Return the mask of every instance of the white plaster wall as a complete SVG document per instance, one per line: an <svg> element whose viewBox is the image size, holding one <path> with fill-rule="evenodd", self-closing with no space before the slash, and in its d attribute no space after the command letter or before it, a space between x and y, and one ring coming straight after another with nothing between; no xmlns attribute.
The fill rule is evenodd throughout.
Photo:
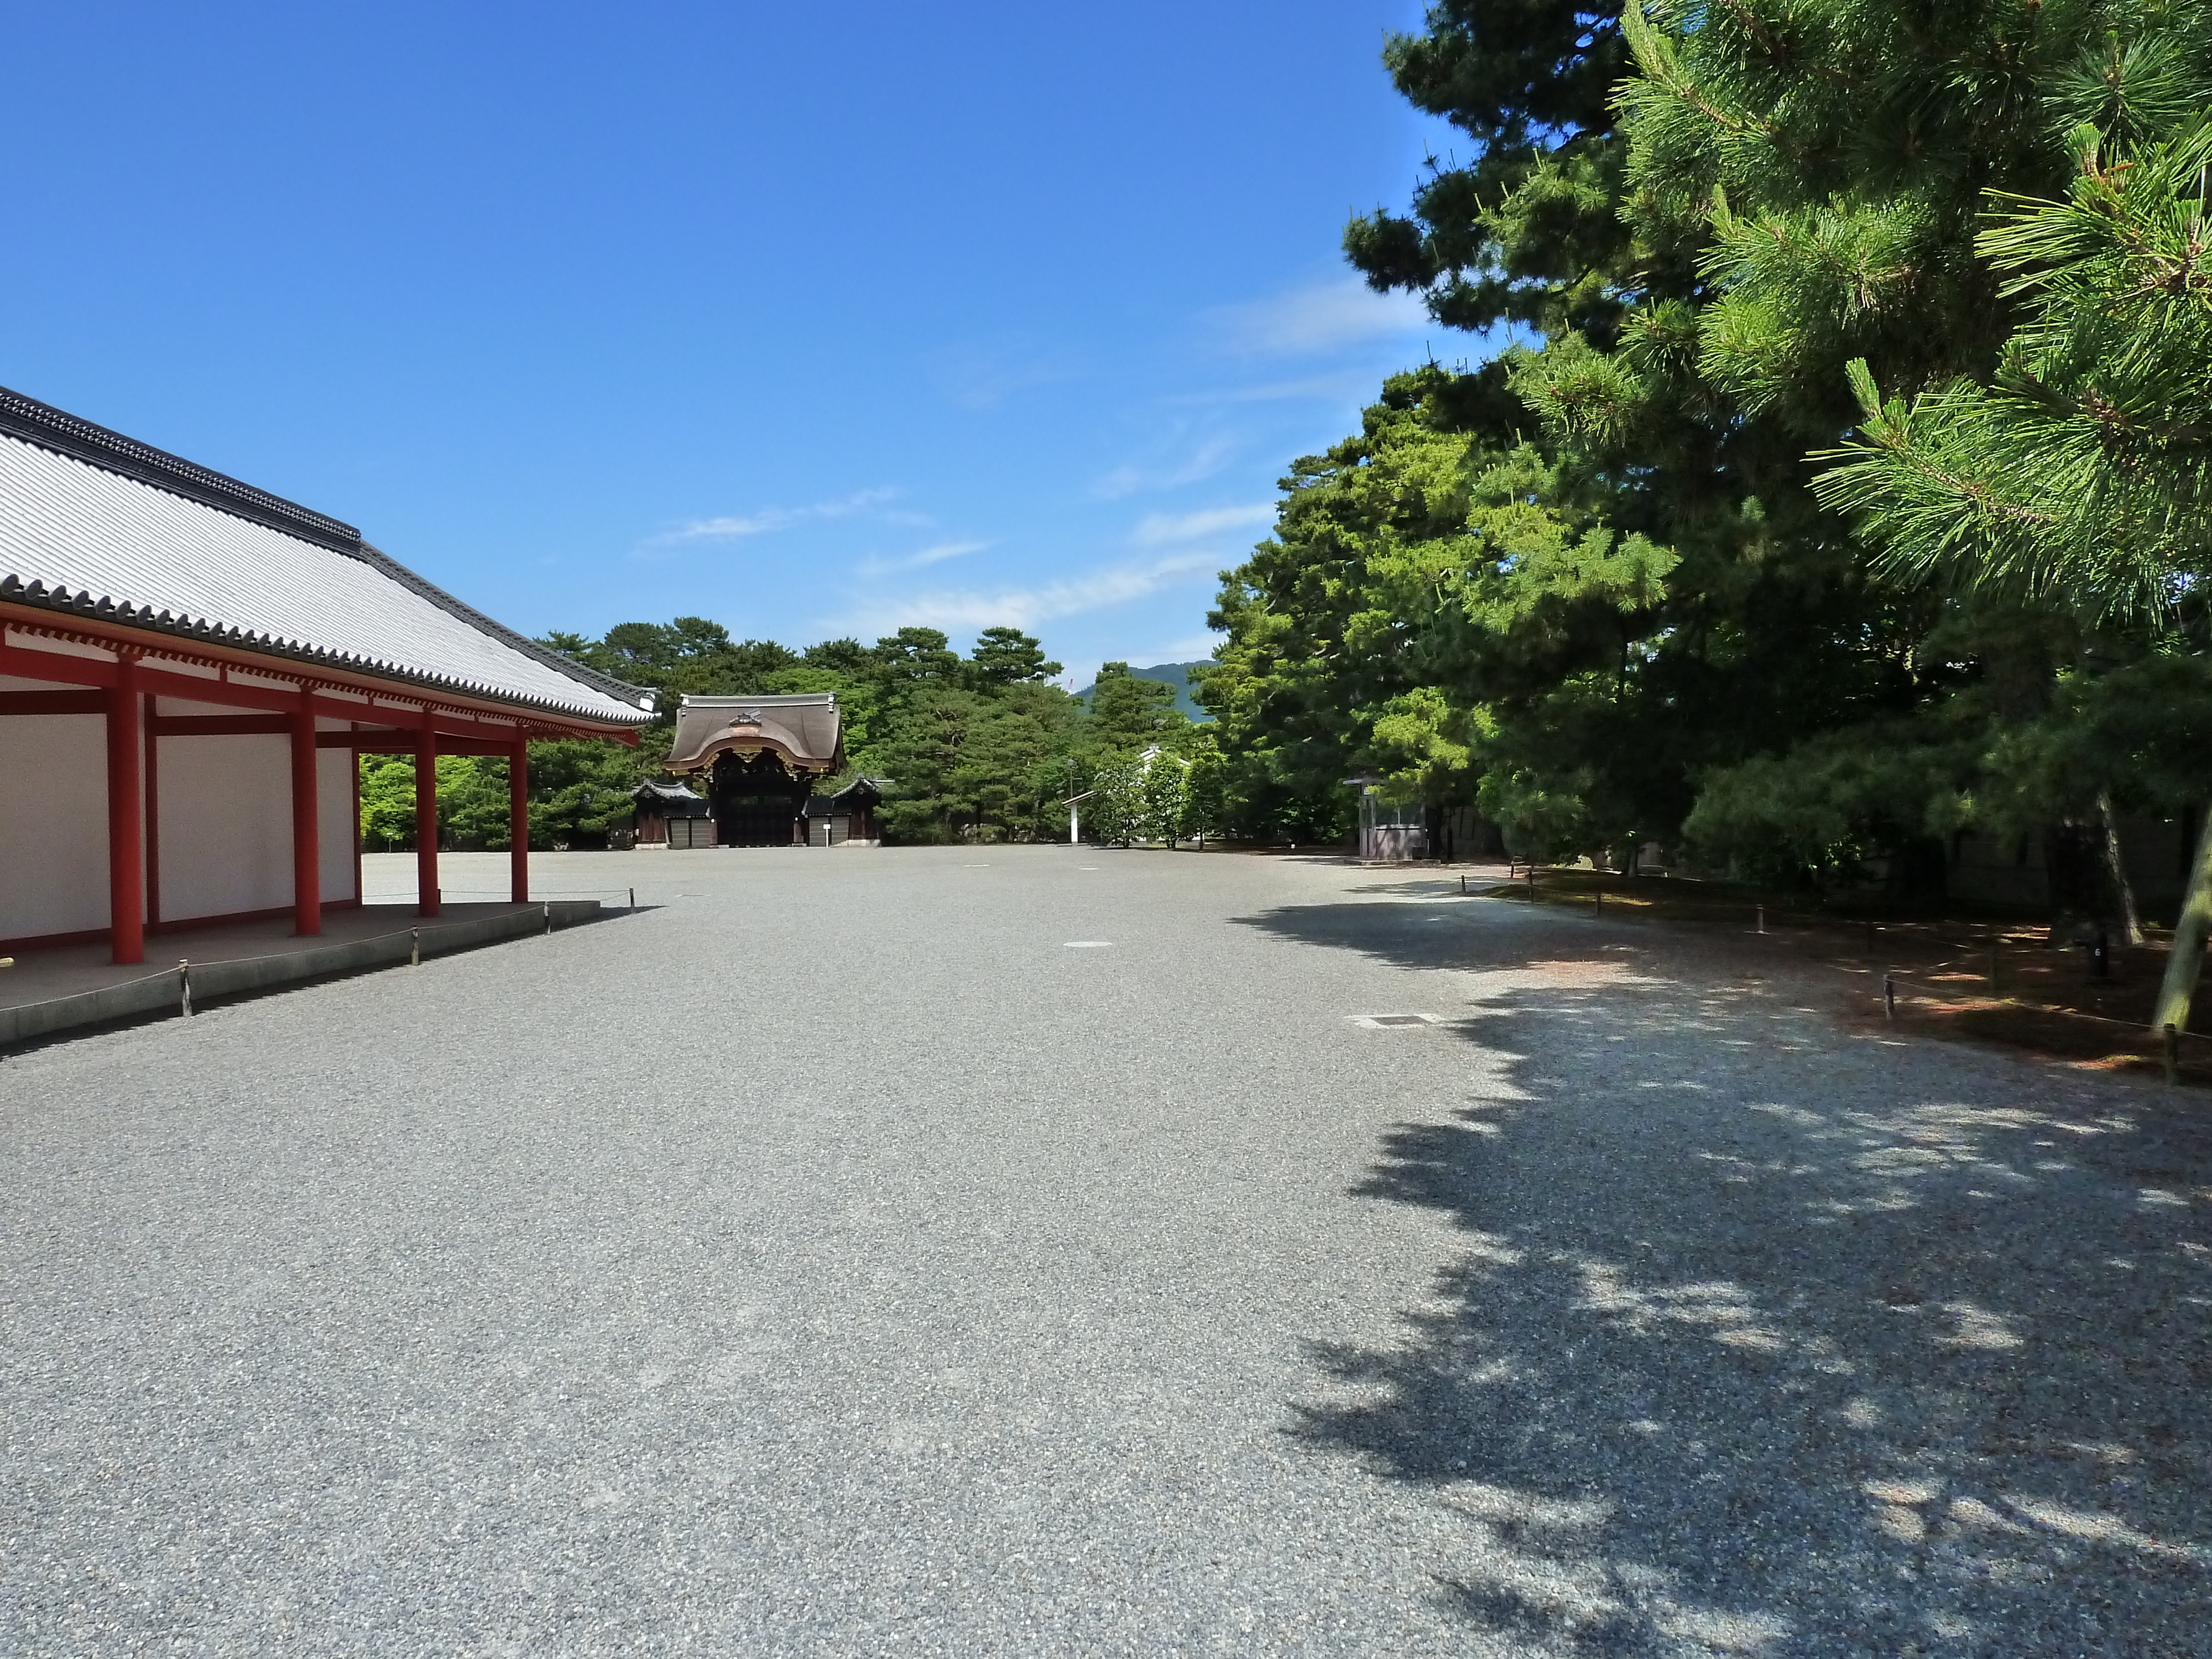
<svg viewBox="0 0 2212 1659"><path fill-rule="evenodd" d="M356 761L351 750L324 749L318 755L319 836L320 896L325 902L359 897L356 889L358 823L355 814L353 779Z"/></svg>
<svg viewBox="0 0 2212 1659"><path fill-rule="evenodd" d="M0 939L105 928L108 925L106 723L100 715L0 716ZM34 682L11 681L13 687L30 689Z"/></svg>
<svg viewBox="0 0 2212 1659"><path fill-rule="evenodd" d="M289 740L282 734L161 738L159 770L161 911L164 923L287 906L292 902Z"/></svg>

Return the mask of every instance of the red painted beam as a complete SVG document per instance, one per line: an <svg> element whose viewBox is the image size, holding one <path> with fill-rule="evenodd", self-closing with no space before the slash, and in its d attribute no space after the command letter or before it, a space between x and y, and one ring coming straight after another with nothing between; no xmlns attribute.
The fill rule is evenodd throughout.
<svg viewBox="0 0 2212 1659"><path fill-rule="evenodd" d="M98 690L57 691L0 691L0 716L13 715L30 716L104 714L106 707L105 694Z"/></svg>
<svg viewBox="0 0 2212 1659"><path fill-rule="evenodd" d="M318 732L318 743L322 747L357 749L383 752L413 753L420 727L412 725L404 727L366 727L346 731L324 731ZM441 721L435 728L442 753L483 752L504 756L515 740L511 732L502 732L500 728L466 732L451 732Z"/></svg>
<svg viewBox="0 0 2212 1659"><path fill-rule="evenodd" d="M137 672L140 690L164 696L287 714L298 693L288 686L215 679L143 663ZM9 642L0 626L0 674L82 687L107 689L117 684L118 663ZM605 729L551 716L516 711L530 737L560 737L611 741L635 747L639 735L634 728ZM512 743L515 728L441 708L431 711L439 731L501 743ZM318 715L357 721L369 714L413 718L414 709L377 708L359 700L324 696L315 701ZM389 690L373 692L406 702L435 694L394 681ZM274 664L265 670L249 671L270 678L289 678L288 669ZM117 647L127 654L143 647L118 640ZM73 629L94 637L107 637L91 627Z"/></svg>
<svg viewBox="0 0 2212 1659"><path fill-rule="evenodd" d="M415 733L408 733L402 739L382 738L362 734L367 740L353 741L354 733L319 732L318 744L322 748L349 749L362 754L392 754L412 757L416 746ZM508 744L438 736L437 750L438 754L506 757L513 745Z"/></svg>
<svg viewBox="0 0 2212 1659"><path fill-rule="evenodd" d="M317 734L317 742L321 747L363 749L382 751L412 753L417 737L417 728L380 726L342 731L321 731Z"/></svg>
<svg viewBox="0 0 2212 1659"><path fill-rule="evenodd" d="M161 737L179 737L231 735L284 735L292 730L291 721L286 716L254 714L231 716L155 716L152 722L152 734Z"/></svg>
<svg viewBox="0 0 2212 1659"><path fill-rule="evenodd" d="M19 678L54 681L67 684L107 689L116 683L118 663L100 661L57 652L32 649L15 645L6 641L4 630L0 630L0 673Z"/></svg>

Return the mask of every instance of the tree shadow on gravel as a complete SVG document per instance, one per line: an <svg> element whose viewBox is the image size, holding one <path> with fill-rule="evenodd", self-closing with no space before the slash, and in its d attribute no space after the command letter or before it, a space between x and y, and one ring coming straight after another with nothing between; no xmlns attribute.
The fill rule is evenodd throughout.
<svg viewBox="0 0 2212 1659"><path fill-rule="evenodd" d="M1293 1431L1316 1446L1355 1455L1378 1477L1424 1487L1464 1522L1438 1569L1439 1594L1474 1626L1529 1654L2198 1654L2212 1632L2212 1430L2204 1401L2212 1377L2212 1131L2186 1098L1948 1048L1842 1033L1775 988L1708 983L1698 959L1570 925L1461 931L1425 927L1417 907L1307 906L1247 920L1282 938L1353 949L1404 967L1455 967L1467 1015L1450 1026L1372 1040L1463 1043L1465 1089L1388 1136L1359 1196L1447 1215L1464 1242L1387 1346L1311 1345L1318 1375Z"/></svg>

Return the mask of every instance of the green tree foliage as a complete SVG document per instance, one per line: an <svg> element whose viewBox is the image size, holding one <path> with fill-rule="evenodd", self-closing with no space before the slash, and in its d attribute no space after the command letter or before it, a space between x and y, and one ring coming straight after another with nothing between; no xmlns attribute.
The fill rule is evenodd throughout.
<svg viewBox="0 0 2212 1659"><path fill-rule="evenodd" d="M1225 836L1232 819L1232 796L1229 769L1213 733L1201 730L1184 750L1188 766L1186 796L1180 834L1203 840Z"/></svg>
<svg viewBox="0 0 2212 1659"><path fill-rule="evenodd" d="M629 824L635 805L631 796L639 781L640 764L635 751L604 743L571 740L531 744L529 757L529 824L533 846L566 846L581 848L605 846L611 833ZM503 791L506 781L501 763L482 763L489 777L496 768L496 781ZM503 824L499 833L501 843L506 840Z"/></svg>
<svg viewBox="0 0 2212 1659"><path fill-rule="evenodd" d="M2176 656L2172 631L2117 615L2114 594L2185 615L2195 605L2201 379L2199 174L2185 129L2204 103L2205 14L2173 5L1968 0L1935 21L1904 0L1668 0L1639 9L1438 0L1422 35L1392 40L1384 55L1401 92L1469 135L1473 161L1431 166L1408 215L1356 219L1346 248L1372 283L1420 292L1443 323L1517 331L1518 343L1477 371L1426 370L1391 381L1355 438L1292 469L1274 537L1228 577L1214 620L1230 637L1205 685L1246 827L1341 826L1346 776L1375 774L1395 799L1480 805L1521 851L1598 851L1656 837L1778 876L1925 860L1948 829L2047 824L2118 798L2148 804L2160 789L2088 764L2099 679ZM1969 568L2007 580L1927 581Z"/></svg>
<svg viewBox="0 0 2212 1659"><path fill-rule="evenodd" d="M974 677L984 684L1000 686L1045 681L1062 672L1062 665L1047 660L1039 641L1011 627L997 626L982 630L970 656Z"/></svg>
<svg viewBox="0 0 2212 1659"><path fill-rule="evenodd" d="M1128 678L1126 664L1098 706L1088 710L1053 681L1062 671L1035 638L1010 625L984 629L964 658L941 629L907 626L869 646L845 638L794 651L767 641L733 641L720 626L695 617L665 624L624 623L599 640L555 634L546 642L583 663L659 691L659 720L638 749L634 776L651 775L667 750L676 708L683 695L833 693L838 697L851 771L888 780L880 819L890 838L911 842L1058 838L1065 833L1066 797L1091 787L1094 774L1186 727L1169 688ZM590 835L606 799L590 779L568 784L552 810L574 834Z"/></svg>
<svg viewBox="0 0 2212 1659"><path fill-rule="evenodd" d="M1620 148L1607 103L1625 63L1616 5L1560 3L1559 0L1438 0L1429 8L1425 33L1392 37L1382 55L1399 91L1420 110L1445 118L1469 139L1475 158L1465 167L1432 162L1406 217L1381 210L1353 221L1346 236L1346 253L1376 287L1422 290L1439 323L1471 331L1512 322L1547 332L1618 308L1610 277L1626 237L1615 210Z"/></svg>
<svg viewBox="0 0 2212 1659"><path fill-rule="evenodd" d="M1979 249L2028 309L1988 384L1965 379L1885 404L1863 360L1850 365L1864 416L1861 430L1814 488L1830 503L1857 514L1897 571L1911 577L1947 578L2104 618L2146 612L2161 619L2194 605L2212 549L2212 271L2203 191L2212 140L2197 104L2212 97L2212 80L2201 78L2181 131L2161 142L2132 146L2084 125L2072 135L2079 167L2065 201L2004 200L2013 210L1981 233Z"/></svg>
<svg viewBox="0 0 2212 1659"><path fill-rule="evenodd" d="M2094 120L2130 141L2202 106L2207 35L2202 13L2162 5L1973 3L1929 32L1919 10L1893 0L1831 0L1814 8L1659 6L1623 20L1640 73L1621 88L1631 221L1645 243L1694 243L1703 289L1692 303L1632 312L1613 381L1577 409L1555 397L1547 412L1577 437L1638 430L1644 406L1684 407L1669 383L1690 388L1734 428L1723 449L1762 452L1756 467L1790 560L1805 566L1817 541L1842 547L1912 621L1911 706L1829 723L1774 763L1710 775L1692 830L1729 821L1806 846L1805 824L1821 817L1845 830L1833 845L1898 842L1966 823L2008 828L2079 815L2085 803L2048 769L2027 764L2082 708L2082 688L2100 674L2168 648L2151 629L2114 625L2114 604L2145 586L2110 580L2118 562L2161 556L2099 548L2100 579L2057 593L2048 555L1988 531L2006 522L1994 465L1970 485L1985 580L1928 584L1961 544L1932 536L1930 487L1966 457L1938 434L1991 433L1992 403L2019 389L2016 413L2073 398L2069 452L2051 423L2014 438L2014 453L2038 455L2037 509L2092 517L2115 498L2081 470L2101 441L2087 365L2120 371L2115 331L2148 319L2106 317L2103 304L2145 271L2118 272L2108 237L2101 271L2081 271L2058 328L2021 310L2088 222L2126 217L2078 160L2098 150ZM2172 157L2165 177L2148 168L2133 197L2179 229ZM1877 402L1877 384L1917 396L1933 449L1899 441L1915 418ZM1870 420L1853 465L1822 478L1836 435ZM1876 556L1823 506L1861 508ZM2048 204L2070 173L2085 175L2070 205ZM2138 381L2129 416L2148 417Z"/></svg>
<svg viewBox="0 0 2212 1659"><path fill-rule="evenodd" d="M413 848L416 828L416 770L411 760L392 756L363 755L360 758L361 833L364 849L373 851L402 850Z"/></svg>
<svg viewBox="0 0 2212 1659"><path fill-rule="evenodd" d="M1060 666L1047 660L1038 641L1012 628L985 629L969 659L961 659L940 630L908 627L878 641L866 662L884 712L880 738L854 754L859 769L889 779L883 819L888 835L908 842L1051 838L1059 818L1057 793L1083 720L1079 704L1048 679Z"/></svg>
<svg viewBox="0 0 2212 1659"><path fill-rule="evenodd" d="M1112 661L1103 665L1089 700L1092 737L1097 742L1115 750L1133 750L1159 740L1187 725L1187 719L1176 707L1174 689L1161 683L1136 678L1127 661Z"/></svg>
<svg viewBox="0 0 2212 1659"><path fill-rule="evenodd" d="M602 848L630 821L640 766L635 752L624 746L591 740L557 740L530 744L528 815L532 849ZM495 757L441 756L437 761L440 845L457 850L504 850L510 845L510 787L508 762ZM361 844L368 851L411 850L415 844L415 763L405 756L365 755L361 757Z"/></svg>
<svg viewBox="0 0 2212 1659"><path fill-rule="evenodd" d="M1126 846L1139 842L1165 843L1172 848L1182 841L1223 836L1230 818L1231 797L1228 769L1211 732L1181 734L1174 744L1155 744L1135 756L1118 755L1103 759L1091 775L1091 799L1083 806L1093 840Z"/></svg>

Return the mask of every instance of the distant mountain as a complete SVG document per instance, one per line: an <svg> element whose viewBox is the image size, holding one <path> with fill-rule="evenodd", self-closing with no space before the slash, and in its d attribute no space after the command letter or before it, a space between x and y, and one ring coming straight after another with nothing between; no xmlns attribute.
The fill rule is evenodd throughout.
<svg viewBox="0 0 2212 1659"><path fill-rule="evenodd" d="M1210 659L1195 662L1159 665L1147 667L1132 667L1133 678L1153 681L1172 686L1176 693L1175 705L1194 721L1208 721L1213 717L1195 702L1192 695L1189 671L1214 665ZM1087 702L1095 688L1095 682L1074 694Z"/></svg>

